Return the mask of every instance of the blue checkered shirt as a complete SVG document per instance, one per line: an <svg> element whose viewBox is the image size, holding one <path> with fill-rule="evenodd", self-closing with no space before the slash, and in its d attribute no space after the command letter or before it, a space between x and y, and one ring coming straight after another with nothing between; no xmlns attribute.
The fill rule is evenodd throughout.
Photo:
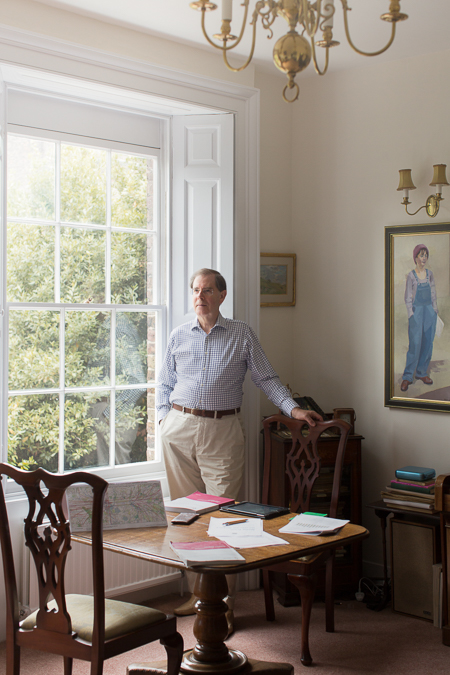
<svg viewBox="0 0 450 675"><path fill-rule="evenodd" d="M252 381L267 395L270 400L288 416L297 404L293 400L288 389L282 385L279 378L267 358L253 330L245 322L224 318L220 314L216 323L208 335L203 331L197 319L177 327L171 334L156 389L156 406L159 421L166 416L173 403L189 408L209 410L226 410L240 407L242 403L243 384L247 369L251 372Z"/></svg>

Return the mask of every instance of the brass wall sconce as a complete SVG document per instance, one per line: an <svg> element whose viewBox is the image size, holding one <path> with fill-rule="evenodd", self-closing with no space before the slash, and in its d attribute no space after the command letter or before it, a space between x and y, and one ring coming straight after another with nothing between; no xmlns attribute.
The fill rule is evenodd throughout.
<svg viewBox="0 0 450 675"><path fill-rule="evenodd" d="M411 176L411 169L405 169L399 170L400 177L398 191L403 191L404 196L402 203L405 207L407 214L412 216L416 214L424 207L429 217L434 217L439 213L440 203L443 199L441 195L443 185L449 185L446 176L446 164L437 164L433 166L434 172L432 181L429 186L436 186L436 193L428 197L426 204L422 206L414 212L410 213L407 208L410 203L409 198L409 191L416 189Z"/></svg>

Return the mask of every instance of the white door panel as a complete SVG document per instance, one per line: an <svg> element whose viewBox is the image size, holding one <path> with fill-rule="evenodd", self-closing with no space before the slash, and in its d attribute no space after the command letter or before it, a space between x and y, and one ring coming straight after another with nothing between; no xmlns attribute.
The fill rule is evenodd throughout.
<svg viewBox="0 0 450 675"><path fill-rule="evenodd" d="M194 318L189 287L189 279L193 272L202 267L217 269L222 273L227 281L228 295L221 309L224 316L233 317L233 285L234 267L233 263L234 221L234 161L233 157L234 133L233 114L178 117L173 119L173 212L171 252L171 262L173 269L173 282L169 312L171 318L170 329Z"/></svg>

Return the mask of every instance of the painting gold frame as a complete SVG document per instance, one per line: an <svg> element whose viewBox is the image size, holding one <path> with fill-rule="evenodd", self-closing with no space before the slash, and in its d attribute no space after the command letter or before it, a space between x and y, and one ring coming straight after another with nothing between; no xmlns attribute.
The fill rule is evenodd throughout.
<svg viewBox="0 0 450 675"><path fill-rule="evenodd" d="M296 300L296 254L268 253L260 253L260 307L280 307L295 306Z"/></svg>
<svg viewBox="0 0 450 675"><path fill-rule="evenodd" d="M433 411L450 412L450 389L448 385L450 378L450 223L385 227L385 312L385 406ZM429 251L425 264L428 276L420 282L413 256L419 246ZM427 303L416 301L418 283L429 287Z"/></svg>

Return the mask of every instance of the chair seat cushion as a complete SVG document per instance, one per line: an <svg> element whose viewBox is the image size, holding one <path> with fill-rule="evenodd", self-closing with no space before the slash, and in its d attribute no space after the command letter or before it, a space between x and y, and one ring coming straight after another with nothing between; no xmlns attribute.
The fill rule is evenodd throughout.
<svg viewBox="0 0 450 675"><path fill-rule="evenodd" d="M166 614L158 610L117 600L105 599L105 639L109 640L136 630L145 626L157 623L166 619ZM94 610L93 596L70 594L66 596L67 610L71 617L72 623L72 630L76 632L80 638L88 642L92 642ZM20 627L25 630L32 630L36 625L37 610L21 622ZM48 608L54 610L57 606L55 600L48 603Z"/></svg>

